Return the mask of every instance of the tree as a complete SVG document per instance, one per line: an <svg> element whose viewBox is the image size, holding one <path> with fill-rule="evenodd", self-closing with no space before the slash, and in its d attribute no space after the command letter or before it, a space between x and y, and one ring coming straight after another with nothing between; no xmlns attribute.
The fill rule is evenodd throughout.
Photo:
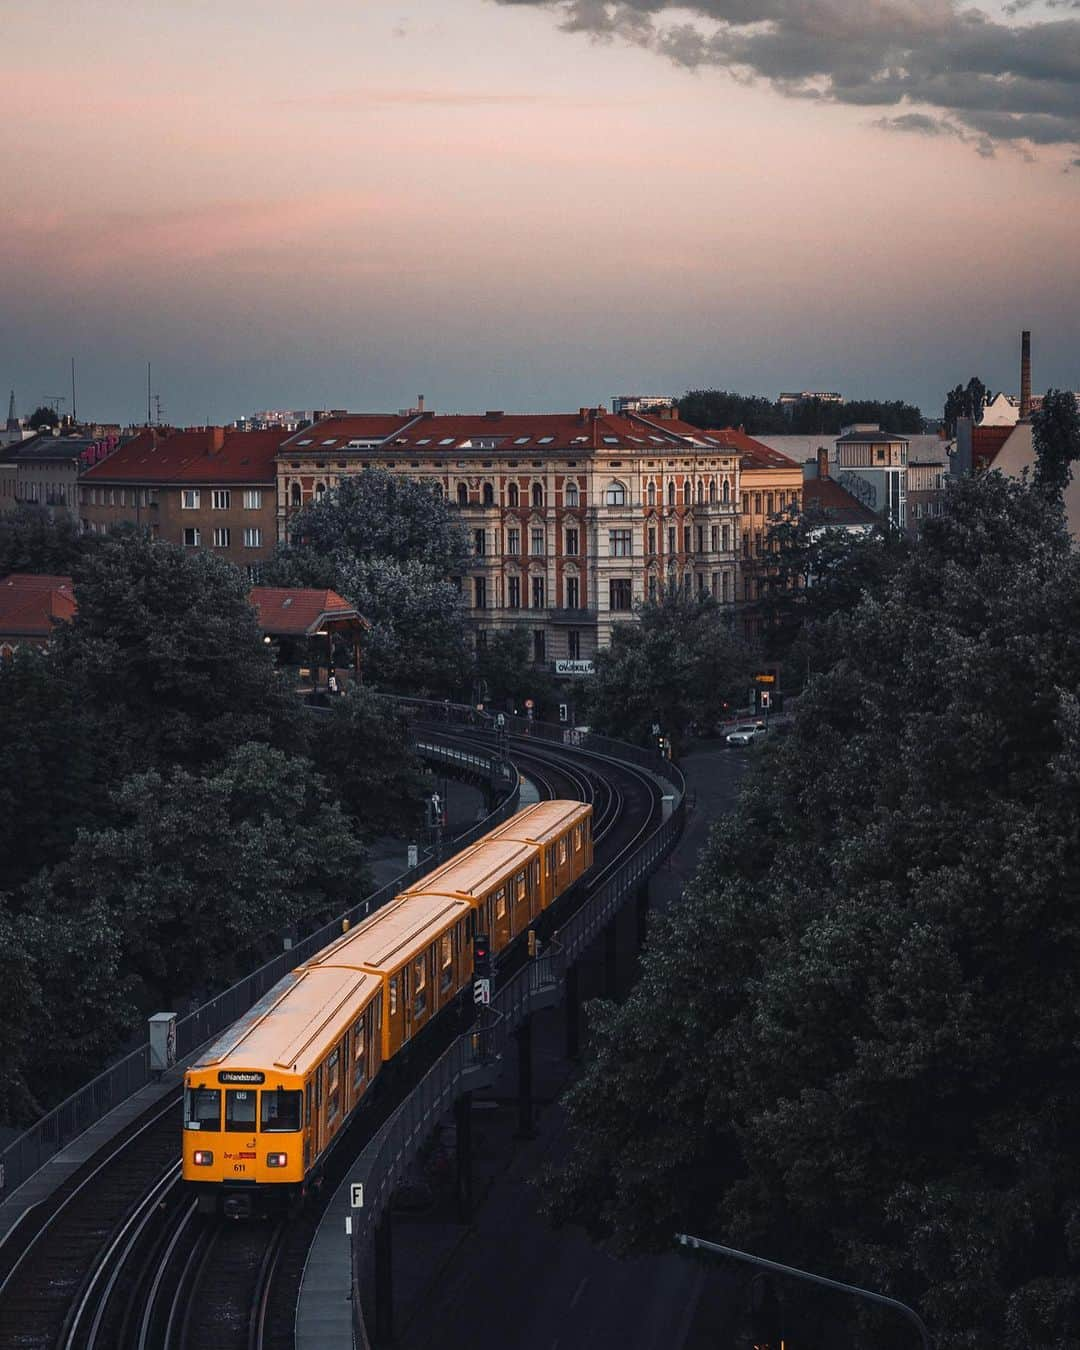
<svg viewBox="0 0 1080 1350"><path fill-rule="evenodd" d="M53 657L65 677L80 685L109 734L128 749L130 767L164 763L202 765L250 739L299 748L304 738L299 708L283 677L275 671L248 597L247 582L236 568L210 553L196 552L131 534L106 544L86 559L75 585L78 614L54 639Z"/></svg>
<svg viewBox="0 0 1080 1350"><path fill-rule="evenodd" d="M748 434L783 434L791 429L785 413L773 402L762 396L747 396L724 390L689 390L679 401L679 416L692 425L704 428L743 427Z"/></svg>
<svg viewBox="0 0 1080 1350"><path fill-rule="evenodd" d="M346 811L353 816L358 833L367 840L382 834L402 834L420 819L423 799L427 794L420 762L411 743L408 724L390 701L361 686L352 686L345 696L334 701L327 716L320 717L312 734L311 755Z"/></svg>
<svg viewBox="0 0 1080 1350"><path fill-rule="evenodd" d="M1076 1233L1080 1230L1080 1168L1070 1126L1080 1105L1080 860L1076 823L1080 798L1080 656L1073 637L1080 606L1080 566L1054 502L1021 484L990 475L958 484L885 590L828 619L832 662L805 690L790 735L768 748L735 813L713 832L687 896L652 928L641 983L622 1007L593 1009L595 1056L568 1098L572 1151L546 1187L556 1217L576 1220L625 1251L667 1246L681 1228L893 1294L920 1307L942 1345L1073 1346L1080 1331ZM906 1346L909 1331L864 1313L864 1344Z"/></svg>
<svg viewBox="0 0 1080 1350"><path fill-rule="evenodd" d="M60 416L54 408L42 405L33 412L28 419L29 426L36 431L44 429L56 429L60 424Z"/></svg>
<svg viewBox="0 0 1080 1350"><path fill-rule="evenodd" d="M590 722L596 730L627 740L654 745L653 724L658 724L677 751L693 723L708 727L722 718L724 702L738 700L749 686L755 658L754 649L734 632L724 611L711 597L692 597L674 586L658 601L641 606L636 622L616 624L609 647L596 653L594 678L589 682L587 705Z"/></svg>
<svg viewBox="0 0 1080 1350"><path fill-rule="evenodd" d="M72 573L95 546L99 537L81 534L76 522L64 512L58 512L53 519L45 508L29 504L20 504L9 514L0 518L0 577L12 572L64 575Z"/></svg>
<svg viewBox="0 0 1080 1350"><path fill-rule="evenodd" d="M525 699L531 697L538 709L555 700L556 685L549 675L533 664L529 633L521 627L491 632L484 646L478 647L476 654L476 680L479 693L498 708L505 708L508 703L511 710L522 710Z"/></svg>
<svg viewBox="0 0 1080 1350"><path fill-rule="evenodd" d="M985 405L986 387L979 377L973 376L968 382L966 386L958 384L946 394L943 415L944 426L947 436L955 435L957 418L964 417L976 422L981 418Z"/></svg>
<svg viewBox="0 0 1080 1350"><path fill-rule="evenodd" d="M1063 494L1071 479L1073 462L1080 458L1080 415L1074 395L1069 391L1049 390L1045 396L1042 405L1032 418L1033 438L1036 460L1034 483L1038 490L1061 501Z"/></svg>
<svg viewBox="0 0 1080 1350"><path fill-rule="evenodd" d="M307 916L327 917L366 893L371 883L361 839L309 762L258 743L235 748L223 763L201 777L178 767L165 775L156 769L127 778L112 793L113 825L80 833L68 860L42 876L33 891L35 912L75 920L93 902L105 906L110 926L121 935L123 969L139 978L142 1004L163 999L167 1004L234 978L244 958L265 934Z"/></svg>

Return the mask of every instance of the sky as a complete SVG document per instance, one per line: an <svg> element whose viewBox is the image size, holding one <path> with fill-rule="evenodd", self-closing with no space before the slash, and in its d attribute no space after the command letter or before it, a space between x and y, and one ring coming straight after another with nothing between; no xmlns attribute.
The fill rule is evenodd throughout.
<svg viewBox="0 0 1080 1350"><path fill-rule="evenodd" d="M1019 330L1032 329L1034 388L1080 386L1080 0L969 4L956 0L702 0L680 7L644 0L2 0L4 116L0 130L0 392L13 388L21 413L69 389L75 357L79 416L121 422L145 419L147 362L165 419L179 425L230 420L258 409L332 407L377 411L409 407L420 392L436 410L557 410L601 403L620 393L668 393L709 386L776 396L782 389L835 389L849 397L904 398L938 414L946 388L977 374L992 388L1017 391Z"/></svg>

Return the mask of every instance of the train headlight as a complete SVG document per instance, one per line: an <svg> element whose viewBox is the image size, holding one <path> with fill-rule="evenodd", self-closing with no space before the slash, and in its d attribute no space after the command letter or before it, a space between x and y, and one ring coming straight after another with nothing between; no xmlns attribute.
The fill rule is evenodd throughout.
<svg viewBox="0 0 1080 1350"><path fill-rule="evenodd" d="M213 1152L208 1150L195 1150L192 1156L193 1164L197 1166L210 1166L213 1162Z"/></svg>
<svg viewBox="0 0 1080 1350"><path fill-rule="evenodd" d="M278 1152L280 1153L269 1153L267 1156L267 1165L272 1168L279 1167L285 1167L287 1164L287 1154Z"/></svg>

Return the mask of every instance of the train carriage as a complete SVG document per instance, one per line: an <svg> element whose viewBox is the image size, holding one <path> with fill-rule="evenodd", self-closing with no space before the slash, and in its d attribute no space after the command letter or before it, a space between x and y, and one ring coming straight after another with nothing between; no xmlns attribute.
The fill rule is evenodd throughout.
<svg viewBox="0 0 1080 1350"><path fill-rule="evenodd" d="M541 907L546 909L591 867L593 859L592 808L589 804L559 800L538 802L521 810L486 837L491 841L512 840L521 842L540 851L541 867Z"/></svg>
<svg viewBox="0 0 1080 1350"><path fill-rule="evenodd" d="M516 840L498 840L489 834L479 843L425 876L403 896L410 898L436 893L454 896L469 902L474 912L471 934L483 933L489 937L494 951L502 951L542 910L542 884L540 859L536 847Z"/></svg>

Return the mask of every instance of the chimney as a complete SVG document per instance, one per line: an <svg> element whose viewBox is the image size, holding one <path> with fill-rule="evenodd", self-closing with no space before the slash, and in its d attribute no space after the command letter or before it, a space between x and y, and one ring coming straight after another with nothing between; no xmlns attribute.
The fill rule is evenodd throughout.
<svg viewBox="0 0 1080 1350"><path fill-rule="evenodd" d="M425 396L421 392L417 397L417 412L422 414L424 412Z"/></svg>
<svg viewBox="0 0 1080 1350"><path fill-rule="evenodd" d="M223 449L225 437L225 431L223 427L217 426L207 428L208 434L208 454L214 454L218 453Z"/></svg>
<svg viewBox="0 0 1080 1350"><path fill-rule="evenodd" d="M819 446L817 452L817 475L819 479L825 479L829 478L829 455L827 447Z"/></svg>
<svg viewBox="0 0 1080 1350"><path fill-rule="evenodd" d="M1021 419L1029 417L1031 412L1031 371L1030 330L1023 330L1021 334L1021 382L1019 415Z"/></svg>

